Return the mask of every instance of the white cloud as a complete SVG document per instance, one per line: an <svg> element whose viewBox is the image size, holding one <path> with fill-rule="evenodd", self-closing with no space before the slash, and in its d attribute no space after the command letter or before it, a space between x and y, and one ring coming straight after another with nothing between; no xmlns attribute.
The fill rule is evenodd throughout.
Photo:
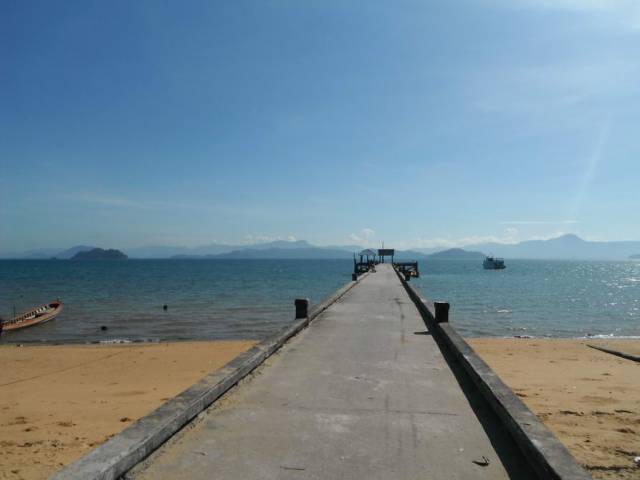
<svg viewBox="0 0 640 480"><path fill-rule="evenodd" d="M551 221L545 220L513 220L509 221L503 221L499 223L505 225L557 225L561 224L565 225L572 224L576 224L581 223L577 220L563 220L557 221L549 220Z"/></svg>
<svg viewBox="0 0 640 480"><path fill-rule="evenodd" d="M454 248L462 248L480 244L489 243L516 244L522 241L531 240L547 240L565 235L572 232L564 230L557 230L545 235L535 235L522 238L518 229L513 227L507 227L502 235L480 235L454 238L450 237L416 238L405 241L396 242L393 246L398 249L433 248L443 249Z"/></svg>
<svg viewBox="0 0 640 480"><path fill-rule="evenodd" d="M248 234L243 237L242 243L249 245L272 242L277 241L288 241L293 242L298 240L294 235L280 236L273 236L257 234Z"/></svg>
<svg viewBox="0 0 640 480"><path fill-rule="evenodd" d="M475 235L455 238L447 237L421 238L400 242L395 247L401 249L422 248L446 248L465 247L471 245L486 243L493 243L514 244L521 241L519 229L513 227L507 227L502 235Z"/></svg>
<svg viewBox="0 0 640 480"><path fill-rule="evenodd" d="M421 248L447 248L462 247L482 243L517 243L518 240L514 239L512 235L505 234L504 236L487 235L483 236L471 236L454 238L448 237L420 238L410 240L403 242L399 242L395 244L396 248L402 249Z"/></svg>
<svg viewBox="0 0 640 480"><path fill-rule="evenodd" d="M348 235L348 241L355 242L360 245L365 246L370 246L372 237L376 236L375 235L375 231L370 228L364 228L358 233L352 233Z"/></svg>
<svg viewBox="0 0 640 480"><path fill-rule="evenodd" d="M505 231L506 237L511 239L516 242L519 236L519 231L517 228L513 227L509 227L505 229Z"/></svg>

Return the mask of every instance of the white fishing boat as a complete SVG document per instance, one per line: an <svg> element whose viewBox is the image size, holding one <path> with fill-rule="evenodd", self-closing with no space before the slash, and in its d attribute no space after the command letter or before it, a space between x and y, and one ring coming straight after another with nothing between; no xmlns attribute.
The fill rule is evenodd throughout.
<svg viewBox="0 0 640 480"><path fill-rule="evenodd" d="M504 269L506 268L503 258L499 258L489 255L491 256L488 256L484 259L483 264L484 269L491 269L495 270Z"/></svg>

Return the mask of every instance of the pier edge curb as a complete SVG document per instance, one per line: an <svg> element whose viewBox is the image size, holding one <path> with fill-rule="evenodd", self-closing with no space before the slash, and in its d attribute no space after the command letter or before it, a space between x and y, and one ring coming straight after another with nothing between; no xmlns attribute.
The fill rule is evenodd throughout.
<svg viewBox="0 0 640 480"><path fill-rule="evenodd" d="M284 345L289 340L303 330L315 319L356 285L360 280L349 282L324 299L311 309L307 318L300 319L236 357L220 369L206 376L131 425L76 461L62 468L49 477L52 480L82 479L87 480L116 480L142 461L222 396Z"/></svg>
<svg viewBox="0 0 640 480"><path fill-rule="evenodd" d="M408 282L396 271L399 279L420 312L428 328L438 336L464 369L516 443L539 477L544 479L565 480L592 480L592 476L579 464L569 451L557 438L499 377L448 322L440 323L435 322L435 311L433 303L423 298L420 292Z"/></svg>
<svg viewBox="0 0 640 480"><path fill-rule="evenodd" d="M587 344L587 347L622 358L640 363L640 356L630 354L617 350L595 345Z"/></svg>

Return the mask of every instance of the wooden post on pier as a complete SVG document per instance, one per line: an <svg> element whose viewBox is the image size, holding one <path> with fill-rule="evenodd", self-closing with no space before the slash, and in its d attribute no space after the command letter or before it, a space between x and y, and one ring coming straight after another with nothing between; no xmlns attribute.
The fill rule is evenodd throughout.
<svg viewBox="0 0 640 480"><path fill-rule="evenodd" d="M436 323L448 322L449 310L450 306L448 302L434 302L435 314L435 319Z"/></svg>

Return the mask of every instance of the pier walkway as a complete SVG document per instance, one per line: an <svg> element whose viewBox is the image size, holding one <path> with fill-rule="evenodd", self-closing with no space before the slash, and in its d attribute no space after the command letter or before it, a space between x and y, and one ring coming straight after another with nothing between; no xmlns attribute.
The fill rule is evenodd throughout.
<svg viewBox="0 0 640 480"><path fill-rule="evenodd" d="M534 478L520 453L499 426L498 421L467 378L440 349L426 328L418 311L389 264L382 264L318 317L314 322L194 422L128 474L128 478L161 479L475 479Z"/></svg>

